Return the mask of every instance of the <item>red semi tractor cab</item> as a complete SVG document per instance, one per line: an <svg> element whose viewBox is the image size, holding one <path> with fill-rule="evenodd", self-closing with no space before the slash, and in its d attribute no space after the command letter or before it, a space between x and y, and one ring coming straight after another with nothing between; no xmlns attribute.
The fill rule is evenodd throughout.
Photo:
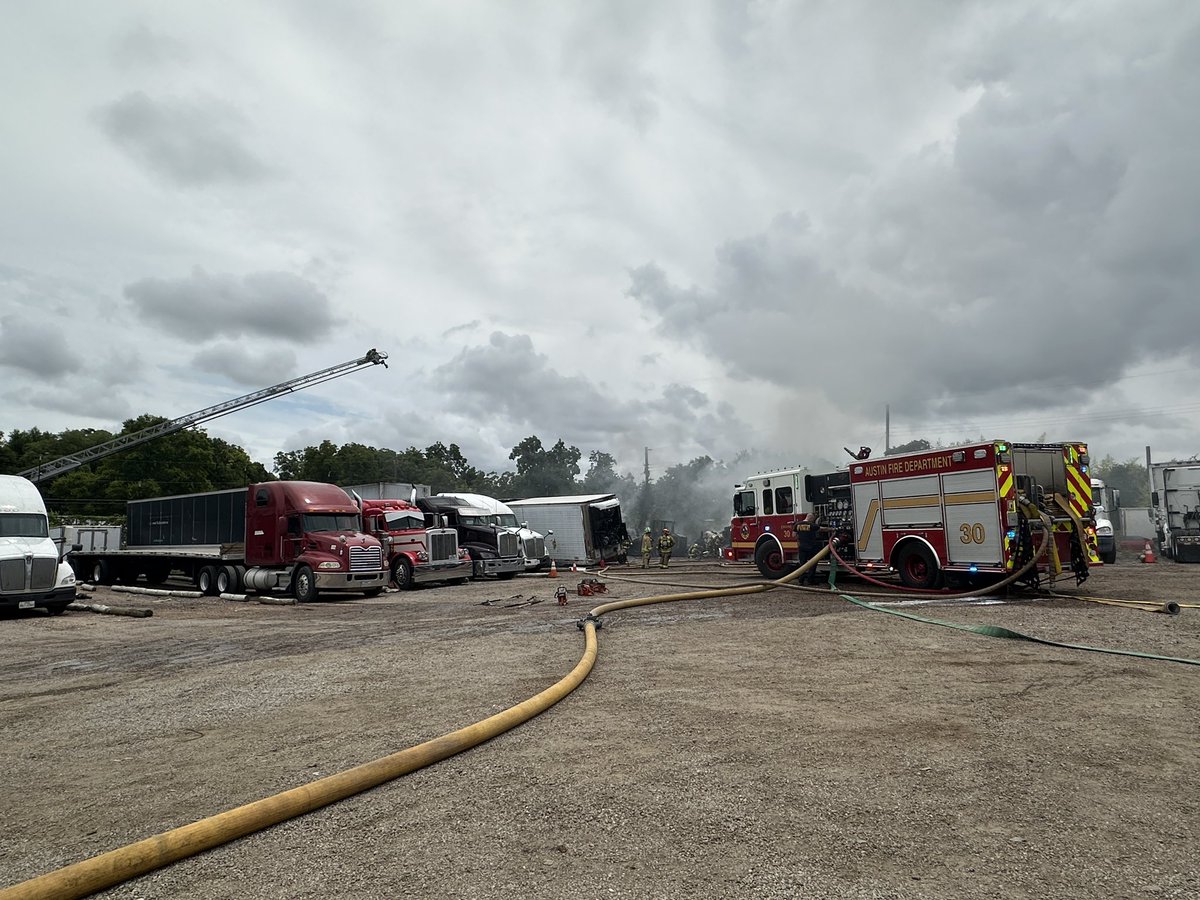
<svg viewBox="0 0 1200 900"><path fill-rule="evenodd" d="M467 549L459 546L457 530L445 527L425 527L426 517L420 508L404 500L396 499L364 499L362 503L363 530L378 538L383 545L393 583L403 591L421 583L442 581L463 583L472 576L473 563Z"/></svg>

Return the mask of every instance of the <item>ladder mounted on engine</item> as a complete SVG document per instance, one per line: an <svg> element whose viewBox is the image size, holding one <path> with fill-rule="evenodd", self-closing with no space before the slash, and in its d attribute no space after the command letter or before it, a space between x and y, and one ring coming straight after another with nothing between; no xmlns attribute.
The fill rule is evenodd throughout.
<svg viewBox="0 0 1200 900"><path fill-rule="evenodd" d="M366 367L381 364L387 369L387 353L372 348L364 356L245 395L127 435L122 436L16 474L36 484L122 450L266 401L282 394L298 391Z"/></svg>

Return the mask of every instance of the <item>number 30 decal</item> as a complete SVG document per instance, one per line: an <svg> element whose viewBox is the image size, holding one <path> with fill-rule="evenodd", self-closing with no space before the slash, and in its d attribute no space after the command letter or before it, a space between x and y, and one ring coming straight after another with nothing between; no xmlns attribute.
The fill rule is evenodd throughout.
<svg viewBox="0 0 1200 900"><path fill-rule="evenodd" d="M976 544L984 544L986 537L986 531L982 523L967 524L963 523L960 527L961 536L960 541L965 544L975 543Z"/></svg>

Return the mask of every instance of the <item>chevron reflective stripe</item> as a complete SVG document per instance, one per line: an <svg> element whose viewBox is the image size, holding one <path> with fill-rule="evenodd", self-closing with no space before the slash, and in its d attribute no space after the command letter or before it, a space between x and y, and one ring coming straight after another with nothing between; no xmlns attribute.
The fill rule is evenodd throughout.
<svg viewBox="0 0 1200 900"><path fill-rule="evenodd" d="M1090 479L1082 470L1079 449L1073 445L1068 445L1064 450L1064 458L1066 465L1068 492L1070 499L1071 511L1080 518L1087 516L1092 505Z"/></svg>
<svg viewBox="0 0 1200 900"><path fill-rule="evenodd" d="M1009 467L1002 465L997 467L997 475L999 490L999 495L1002 500L1007 500L1013 497L1015 483L1013 473Z"/></svg>

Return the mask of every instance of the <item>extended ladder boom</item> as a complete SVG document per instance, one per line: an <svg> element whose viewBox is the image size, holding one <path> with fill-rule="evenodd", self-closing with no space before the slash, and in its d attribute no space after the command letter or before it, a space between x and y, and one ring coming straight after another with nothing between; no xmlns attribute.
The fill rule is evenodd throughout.
<svg viewBox="0 0 1200 900"><path fill-rule="evenodd" d="M349 361L260 390L131 434L123 435L74 454L68 455L17 474L38 483L116 452L215 418L258 404L282 394L301 390L368 366L382 364L386 368L387 354L372 348L361 358Z"/></svg>

